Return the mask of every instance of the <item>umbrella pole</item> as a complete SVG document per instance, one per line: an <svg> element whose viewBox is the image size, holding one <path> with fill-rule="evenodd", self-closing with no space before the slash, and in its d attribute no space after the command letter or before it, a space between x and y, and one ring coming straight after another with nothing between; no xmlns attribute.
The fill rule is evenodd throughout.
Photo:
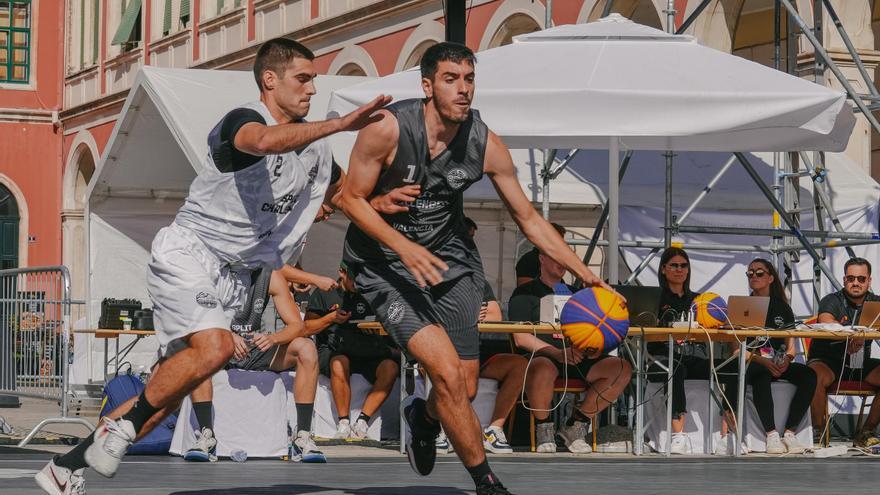
<svg viewBox="0 0 880 495"><path fill-rule="evenodd" d="M619 181L613 179L619 177L619 141L617 137L610 137L608 161L609 171L608 175L609 179L608 194L609 214L608 227L607 231L609 244L608 255L608 279L609 283L615 284L619 283L619 248L618 244L619 224Z"/></svg>

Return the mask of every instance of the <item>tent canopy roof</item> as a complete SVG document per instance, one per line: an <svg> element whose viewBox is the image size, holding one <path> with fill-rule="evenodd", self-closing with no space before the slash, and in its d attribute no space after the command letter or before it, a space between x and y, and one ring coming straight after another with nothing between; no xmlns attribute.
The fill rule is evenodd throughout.
<svg viewBox="0 0 880 495"><path fill-rule="evenodd" d="M515 38L515 43L478 53L475 105L490 128L512 148L556 148L607 149L611 136L619 137L624 148L646 150L711 151L784 151L807 150L843 151L856 120L844 94L733 55L699 45L691 37L670 35L614 15L592 23L561 26ZM344 114L380 94L391 94L397 100L422 96L419 69L412 69L335 91L330 100L331 113Z"/></svg>
<svg viewBox="0 0 880 495"><path fill-rule="evenodd" d="M246 71L178 69L142 67L127 99L97 170L97 180L90 185L90 197L161 197L181 198L185 196L193 179L203 165L207 151L207 134L228 111L243 104L260 98L252 73ZM365 79L352 76L321 76L315 79L319 93L312 97L308 120L320 120L324 118L331 91Z"/></svg>

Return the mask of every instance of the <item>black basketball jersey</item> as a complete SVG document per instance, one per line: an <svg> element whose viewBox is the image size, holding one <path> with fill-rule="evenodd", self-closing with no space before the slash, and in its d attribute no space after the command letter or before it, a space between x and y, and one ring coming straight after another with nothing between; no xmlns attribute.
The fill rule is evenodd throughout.
<svg viewBox="0 0 880 495"><path fill-rule="evenodd" d="M391 215L380 214L388 224L411 240L436 253L451 249L477 250L464 225L463 193L470 185L481 180L489 128L480 120L478 111L472 109L469 118L461 124L456 135L445 150L433 159L430 158L424 120L424 99L408 99L390 105L387 109L397 118L399 129L397 152L391 165L380 174L373 194L384 194L396 188L410 184L421 184L421 195L408 205L409 211ZM382 245L351 223L346 235L344 254L346 261L355 263L398 259L396 253Z"/></svg>
<svg viewBox="0 0 880 495"><path fill-rule="evenodd" d="M268 268L254 270L251 274L251 282L247 292L247 296L241 308L238 309L233 317L231 324L231 330L239 335L256 333L262 331L262 316L266 308L269 296L269 292L272 270Z"/></svg>

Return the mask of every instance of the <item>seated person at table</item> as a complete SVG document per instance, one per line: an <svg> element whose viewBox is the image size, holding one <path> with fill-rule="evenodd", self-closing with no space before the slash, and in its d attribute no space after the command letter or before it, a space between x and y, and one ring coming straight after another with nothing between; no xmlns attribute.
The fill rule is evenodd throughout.
<svg viewBox="0 0 880 495"><path fill-rule="evenodd" d="M807 412L816 387L816 373L804 364L793 362L796 352L794 336L786 339L772 338L759 350L754 350L747 355L749 363L746 369L745 383L752 386L755 407L766 434L766 450L767 454L803 453L806 447L799 443L795 431ZM749 264L746 273L752 296L770 297L770 301L765 326L767 328L779 329L790 327L795 321L793 312L787 301L784 289L775 268L768 260L757 258ZM790 403L789 412L782 438L776 429L771 382L783 379L796 387L796 391ZM735 387L725 392L733 410L737 409L738 394Z"/></svg>
<svg viewBox="0 0 880 495"><path fill-rule="evenodd" d="M303 323L290 291L288 283L278 271L257 270L253 272L249 293L244 305L236 314L231 325L234 343L234 354L226 369L240 369L256 371L277 371L296 370L293 390L296 402L297 418L296 433L292 443L295 453L294 459L312 462L325 462L324 455L316 447L310 432L317 386L318 358L314 342L309 338L312 333ZM216 441L214 437L212 408L213 390L211 380L206 380L191 393L192 404L200 430L196 444L185 454L184 459L202 461L213 460ZM271 294L275 308L286 326L278 332L264 331L262 319Z"/></svg>
<svg viewBox="0 0 880 495"><path fill-rule="evenodd" d="M539 257L539 251L536 246L532 249L521 256L515 266L515 271L517 279L517 287L538 278L540 269ZM564 239L567 230L562 226L556 223L550 223Z"/></svg>
<svg viewBox="0 0 880 495"><path fill-rule="evenodd" d="M524 333L516 333L513 337L517 347L529 356L535 354L529 366L526 387L529 403L536 421L536 438L537 452L556 452L555 427L550 412L555 381L567 371L568 378L585 380L588 387L584 398L558 433L569 450L574 453L588 453L592 451L590 444L586 441L587 421L593 421L598 414L618 398L630 381L632 368L624 359L606 354L592 359L567 344L563 350L561 334L536 336ZM513 321L536 321L540 319L540 298L554 293L556 288L566 293L572 290L563 284L562 279L566 271L564 267L541 252L539 256L540 269L538 278L516 288L509 301L508 310L509 319Z"/></svg>
<svg viewBox="0 0 880 495"><path fill-rule="evenodd" d="M684 431L687 409L685 390L685 380L708 380L711 372L708 349L706 343L698 342L685 342L673 346L674 355L672 383L672 431L670 452L674 454L688 454L692 452L690 442ZM688 255L682 248L670 247L662 252L658 277L662 292L658 311L660 326L669 327L675 321L686 320L696 293L690 290L690 264ZM648 381L663 384L668 391L668 372L658 365L668 366L669 347L668 342L649 342L646 350L657 361L648 368ZM729 389L735 389L737 381L736 371L736 362L733 361L723 369L717 370L718 378ZM725 441L716 445L716 453L724 453L729 451ZM722 422L722 436L726 436L728 423Z"/></svg>
<svg viewBox="0 0 880 495"><path fill-rule="evenodd" d="M307 325L318 332L317 337L321 373L331 379L331 390L339 418L335 438L361 440L366 438L370 420L390 394L399 373L399 353L387 336L374 335L369 332L358 329L356 322L374 314L366 300L356 292L353 281L348 275L345 264L340 264L338 288L330 291L315 290L309 299L306 320ZM351 399L350 376L354 373L360 374L373 385L365 400L361 413L352 425L350 418L350 403Z"/></svg>
<svg viewBox="0 0 880 495"><path fill-rule="evenodd" d="M812 401L811 415L815 431L820 435L829 426L825 424L828 393L833 394L838 380L845 381L863 381L875 387L880 387L880 359L870 358L872 340L867 342L863 339L832 340L815 338L811 340L808 355L809 359L808 366L817 373L817 386ZM863 302L880 300L878 296L871 292L871 265L866 259L856 257L848 260L844 266L845 273L843 289L828 295L821 299L818 311L818 323L837 323L848 326L859 323L856 313L860 313ZM854 447L867 448L880 443L874 432L880 420L880 392L871 403L870 411L861 430L854 436ZM852 359L861 350L865 351L861 363ZM871 322L861 321L865 326Z"/></svg>

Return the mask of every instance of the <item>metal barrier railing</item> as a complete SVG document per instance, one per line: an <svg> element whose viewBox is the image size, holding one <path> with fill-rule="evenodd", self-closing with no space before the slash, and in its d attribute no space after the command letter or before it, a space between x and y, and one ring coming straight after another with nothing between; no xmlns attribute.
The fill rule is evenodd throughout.
<svg viewBox="0 0 880 495"><path fill-rule="evenodd" d="M73 355L71 343L71 309L74 304L70 297L70 275L65 266L53 266L4 270L0 270L0 394L58 401L60 405L60 417L47 418L40 422L18 445L24 447L41 429L50 424L80 424L92 430L94 426L83 418L68 418L68 402L70 395L69 372Z"/></svg>

